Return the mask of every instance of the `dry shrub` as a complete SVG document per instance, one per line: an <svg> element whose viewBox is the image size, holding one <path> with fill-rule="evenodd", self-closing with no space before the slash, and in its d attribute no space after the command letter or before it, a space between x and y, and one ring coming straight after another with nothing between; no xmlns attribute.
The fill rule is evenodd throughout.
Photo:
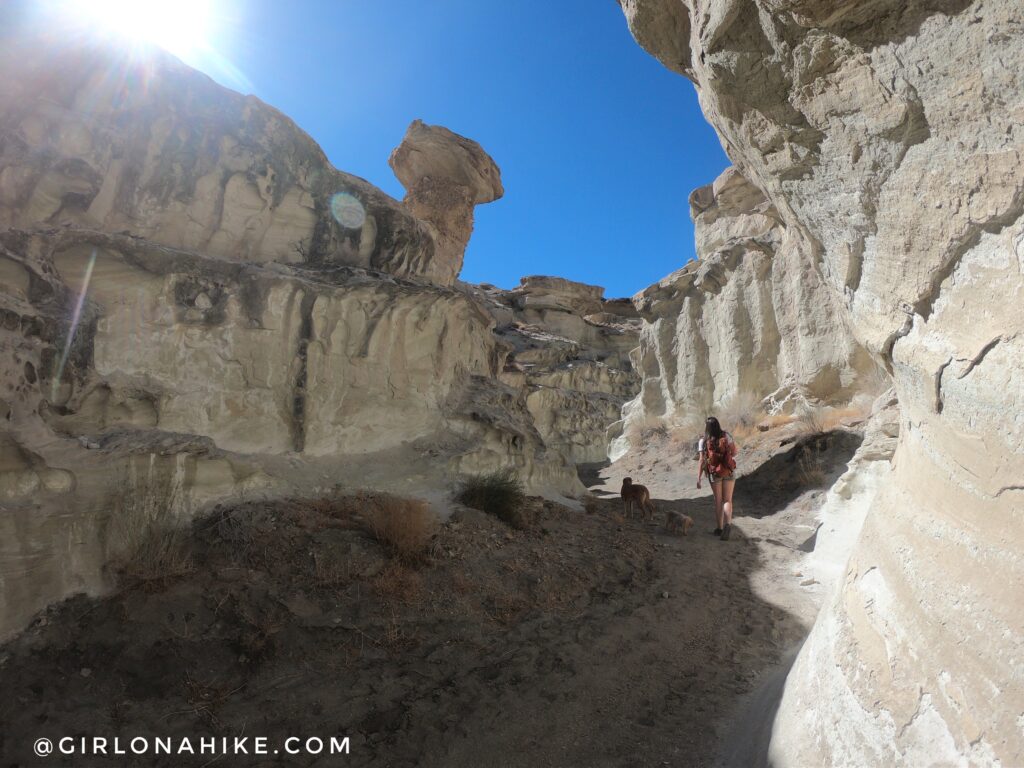
<svg viewBox="0 0 1024 768"><path fill-rule="evenodd" d="M655 441L668 439L669 435L669 429L663 424L658 424L643 430L642 431L640 437L643 442L647 443Z"/></svg>
<svg viewBox="0 0 1024 768"><path fill-rule="evenodd" d="M419 602L422 597L423 587L423 581L419 573L409 568L401 561L395 560L388 563L385 567L372 582L373 591L381 601L387 604L396 604L411 605Z"/></svg>
<svg viewBox="0 0 1024 768"><path fill-rule="evenodd" d="M365 499L367 507L364 516L365 525L368 532L395 557L406 562L420 562L427 556L429 547L440 526L439 518L425 501L382 494Z"/></svg>
<svg viewBox="0 0 1024 768"><path fill-rule="evenodd" d="M335 559L325 559L313 552L313 573L312 578L314 587L329 591L343 589L352 581L351 564L349 560L340 561Z"/></svg>
<svg viewBox="0 0 1024 768"><path fill-rule="evenodd" d="M296 524L302 527L313 530L320 530L330 527L344 528L356 526L352 521L353 514L358 511L358 498L350 496L325 496L295 500L294 511Z"/></svg>
<svg viewBox="0 0 1024 768"><path fill-rule="evenodd" d="M805 402L798 407L795 414L797 424L799 425L800 432L807 435L816 435L821 434L825 431L824 420L824 409L820 406L813 405Z"/></svg>
<svg viewBox="0 0 1024 768"><path fill-rule="evenodd" d="M669 429L669 439L672 446L684 454L692 454L695 460L698 456L697 449L698 442L704 431L704 419L697 414L691 413L675 419Z"/></svg>
<svg viewBox="0 0 1024 768"><path fill-rule="evenodd" d="M844 408L834 409L828 409L823 412L821 416L821 428L826 432L861 421L865 418L864 412L858 406L852 405Z"/></svg>
<svg viewBox="0 0 1024 768"><path fill-rule="evenodd" d="M419 642L415 635L405 629L400 623L393 612L391 617L376 642L382 648L393 653L397 653L408 650L417 646Z"/></svg>
<svg viewBox="0 0 1024 768"><path fill-rule="evenodd" d="M807 487L818 487L824 484L826 477L824 469L819 459L806 452L800 456L797 462L797 476L801 485Z"/></svg>
<svg viewBox="0 0 1024 768"><path fill-rule="evenodd" d="M765 414L760 400L750 392L738 392L722 404L718 411L718 418L723 428L730 432L733 436L742 438L752 435L756 430L757 424Z"/></svg>
<svg viewBox="0 0 1024 768"><path fill-rule="evenodd" d="M152 464L145 475L139 479L132 471L132 481L126 477L120 484L124 492L115 499L112 512L111 539L117 554L111 559L111 565L120 578L129 582L146 582L163 581L192 572L195 566L186 530L178 521L175 512L176 500L180 494L176 494L171 472L161 473Z"/></svg>
<svg viewBox="0 0 1024 768"><path fill-rule="evenodd" d="M596 496L588 492L583 498L583 504L586 514L591 515L596 514L599 510L599 501Z"/></svg>
<svg viewBox="0 0 1024 768"><path fill-rule="evenodd" d="M670 436L664 418L645 413L641 418L628 420L624 434L631 445L636 445L660 439L666 439Z"/></svg>
<svg viewBox="0 0 1024 768"><path fill-rule="evenodd" d="M838 428L862 421L868 417L873 402L868 396L858 396L847 406L840 408L817 406L805 403L798 408L795 417L802 433L809 435L814 435L832 431Z"/></svg>
<svg viewBox="0 0 1024 768"><path fill-rule="evenodd" d="M515 472L509 469L505 469L482 475L470 476L463 481L456 498L462 504L494 515L512 527L522 529L530 527L535 521L534 517L526 507L527 498L522 484Z"/></svg>

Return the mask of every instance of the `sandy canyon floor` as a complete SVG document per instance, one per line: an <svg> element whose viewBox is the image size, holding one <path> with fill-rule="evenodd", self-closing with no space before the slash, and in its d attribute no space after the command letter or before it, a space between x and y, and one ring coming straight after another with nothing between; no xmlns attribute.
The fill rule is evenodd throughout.
<svg viewBox="0 0 1024 768"><path fill-rule="evenodd" d="M272 747L287 735L351 738L350 755L117 757L120 765L531 766L668 766L751 765L763 734L758 722L772 702L762 694L807 633L822 595L799 571L802 554L814 545L816 507L857 446L857 435L844 433L794 439L784 429L757 436L743 457L735 536L727 543L711 535L714 511L707 488L697 492L689 448L655 434L641 450L608 467L589 467L582 475L598 499L590 515L533 499L538 522L527 530L514 530L490 515L458 507L439 533L428 561L415 567L390 560L359 524L359 499L267 502L220 509L195 523L187 536L188 565L159 579L134 580L104 599L74 598L48 610L26 632L0 648L0 765L35 766L34 739L67 736L148 737L267 736ZM616 488L626 473L652 488L659 513L653 521L621 520ZM661 513L668 508L688 513L697 523L686 538L663 532ZM112 758L53 757L48 765L114 764ZM808 455L821 472L806 473Z"/></svg>

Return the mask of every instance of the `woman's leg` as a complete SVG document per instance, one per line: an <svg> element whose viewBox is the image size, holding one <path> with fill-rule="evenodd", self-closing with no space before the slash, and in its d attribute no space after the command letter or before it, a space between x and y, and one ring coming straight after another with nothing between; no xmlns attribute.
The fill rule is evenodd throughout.
<svg viewBox="0 0 1024 768"><path fill-rule="evenodd" d="M735 479L723 480L720 484L722 489L721 494L722 519L724 523L731 524L733 516L733 494L735 486Z"/></svg>
<svg viewBox="0 0 1024 768"><path fill-rule="evenodd" d="M723 482L719 481L715 482L711 482L711 486L715 501L716 529L721 530L723 527Z"/></svg>

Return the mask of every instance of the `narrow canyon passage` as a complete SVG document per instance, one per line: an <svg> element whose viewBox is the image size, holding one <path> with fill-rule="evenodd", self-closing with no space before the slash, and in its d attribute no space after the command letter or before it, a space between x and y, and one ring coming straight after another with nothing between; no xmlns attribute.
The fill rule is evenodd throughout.
<svg viewBox="0 0 1024 768"><path fill-rule="evenodd" d="M664 446L651 446L582 476L599 499L590 515L536 500L538 523L528 530L511 529L490 516L461 507L440 532L430 561L416 568L397 565L350 520L359 511L341 500L266 502L221 508L195 524L192 541L195 570L137 583L105 599L75 598L48 610L0 656L5 765L28 764L33 738L78 733L125 737L149 733L192 735L301 733L350 736L353 748L346 764L368 766L708 766L734 745L730 717L808 632L820 597L813 587L800 586L799 563L814 535L814 512L852 451L850 440L834 439L818 484L799 486L776 465L790 453L772 436L770 447L750 452L752 494L744 495L732 542L709 535L713 506L692 488L693 463ZM615 491L622 471L637 473L657 456L672 466L650 476L659 515L670 508L692 516L696 525L686 538L664 533L661 518L622 520ZM755 461L770 470L777 483L759 492ZM178 765L180 758L148 757L146 765ZM344 571L334 571L327 557L343 557ZM338 764L327 755L310 765Z"/></svg>

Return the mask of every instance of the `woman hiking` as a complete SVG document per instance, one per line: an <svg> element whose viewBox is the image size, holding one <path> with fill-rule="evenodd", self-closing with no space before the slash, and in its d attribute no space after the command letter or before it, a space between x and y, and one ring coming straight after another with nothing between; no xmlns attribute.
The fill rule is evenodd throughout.
<svg viewBox="0 0 1024 768"><path fill-rule="evenodd" d="M705 424L705 433L700 445L700 460L696 487L700 488L703 475L707 474L715 499L716 528L714 532L724 541L728 541L731 534L733 511L733 494L736 477L736 463L735 459L738 449L731 436L722 429L716 417L707 417Z"/></svg>

